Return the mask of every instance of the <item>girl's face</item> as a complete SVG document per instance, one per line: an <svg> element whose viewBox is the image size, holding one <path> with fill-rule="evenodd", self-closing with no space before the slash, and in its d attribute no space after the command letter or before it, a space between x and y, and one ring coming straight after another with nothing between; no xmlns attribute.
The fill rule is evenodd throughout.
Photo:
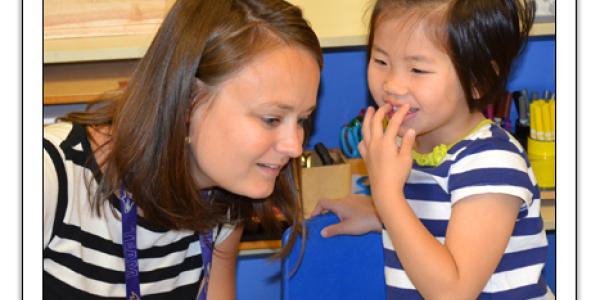
<svg viewBox="0 0 600 300"><path fill-rule="evenodd" d="M476 116L470 113L464 93L450 58L441 48L432 42L426 32L426 22L409 20L399 17L392 17L380 21L375 31L368 68L368 82L370 91L379 107L389 102L395 109L402 104L410 104L410 109L403 122L400 134L403 135L408 128L413 128L416 132L416 150L420 152L428 152L441 143L451 144L466 134L475 124Z"/></svg>
<svg viewBox="0 0 600 300"><path fill-rule="evenodd" d="M194 175L199 185L203 188L218 186L233 193L257 199L269 196L274 188L276 177L291 158L299 156L303 152L302 144L304 136L303 125L315 108L320 72L317 62L309 52L298 47L282 46L258 56L247 65L219 86L210 100L198 105L191 117L189 137L195 162Z"/></svg>

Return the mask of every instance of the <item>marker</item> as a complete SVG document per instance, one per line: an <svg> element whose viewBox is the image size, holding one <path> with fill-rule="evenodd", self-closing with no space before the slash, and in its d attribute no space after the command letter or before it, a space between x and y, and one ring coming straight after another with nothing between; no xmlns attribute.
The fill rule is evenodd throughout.
<svg viewBox="0 0 600 300"><path fill-rule="evenodd" d="M536 92L532 92L532 96L530 100L532 101L530 102L533 102L537 100L539 100L538 95L538 93Z"/></svg>
<svg viewBox="0 0 600 300"><path fill-rule="evenodd" d="M526 126L530 125L530 119L529 121L530 116L529 111L529 105L527 97L526 90L523 90L526 92L522 92L520 93L519 102L519 113L520 111L519 119L519 123L524 126Z"/></svg>
<svg viewBox="0 0 600 300"><path fill-rule="evenodd" d="M537 131L540 129L535 126L537 125L536 120L535 108L534 107L532 103L531 107L530 112L531 110L530 123L530 137L533 139L537 139Z"/></svg>
<svg viewBox="0 0 600 300"><path fill-rule="evenodd" d="M512 94L512 98L517 111L517 116L520 116L521 114L521 110L519 102L519 97L520 99L521 92L517 91L514 91Z"/></svg>
<svg viewBox="0 0 600 300"><path fill-rule="evenodd" d="M315 146L315 150L321 160L323 166L324 165L332 165L334 162L327 148L321 143L317 143Z"/></svg>
<svg viewBox="0 0 600 300"><path fill-rule="evenodd" d="M543 129L542 113L540 105L540 102L537 102L537 105L534 101L534 103L532 103L532 113L535 117L536 137L537 140L545 140Z"/></svg>
<svg viewBox="0 0 600 300"><path fill-rule="evenodd" d="M544 100L548 101L551 97L551 93L552 94L550 90L545 90L544 93Z"/></svg>
<svg viewBox="0 0 600 300"><path fill-rule="evenodd" d="M541 101L539 105L541 109L542 115L543 128L542 132L543 132L544 139L549 141L553 140L551 133L552 131L551 124L550 109L550 105L545 101Z"/></svg>
<svg viewBox="0 0 600 300"><path fill-rule="evenodd" d="M548 104L549 108L550 116L550 120L551 136L552 140L555 140L555 129L556 125L555 120L555 99L553 98L551 98Z"/></svg>

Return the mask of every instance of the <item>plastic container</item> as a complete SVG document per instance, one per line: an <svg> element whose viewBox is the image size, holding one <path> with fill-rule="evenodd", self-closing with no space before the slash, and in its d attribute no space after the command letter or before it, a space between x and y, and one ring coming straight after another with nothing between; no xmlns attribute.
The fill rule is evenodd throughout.
<svg viewBox="0 0 600 300"><path fill-rule="evenodd" d="M555 141L543 141L532 139L529 137L527 141L527 151L530 162L538 184L540 188L555 188Z"/></svg>

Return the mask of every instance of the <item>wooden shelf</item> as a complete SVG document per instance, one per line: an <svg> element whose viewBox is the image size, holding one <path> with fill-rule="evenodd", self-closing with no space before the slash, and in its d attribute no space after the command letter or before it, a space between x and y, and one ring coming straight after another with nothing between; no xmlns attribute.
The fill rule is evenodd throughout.
<svg viewBox="0 0 600 300"><path fill-rule="evenodd" d="M48 16L48 31L44 41L44 105L85 103L95 99L103 93L118 88L122 82L126 81L133 70L137 61L144 55L153 38L156 29L161 21L158 17L172 5L173 0L154 0L148 5L136 0L131 0L118 4L104 1L101 13L106 13L109 20L124 25L120 30L118 26L107 29L86 23L86 18L94 16L88 12L95 4L85 0L70 0L69 10L74 6L87 11L83 15L79 15L71 26L55 23L60 21L61 8L46 7L45 12ZM290 2L301 7L305 16L317 34L322 47L327 48L353 46L363 46L367 43L368 19L370 13L369 0L290 0ZM554 35L555 27L553 22L535 23L531 35ZM148 20L141 22L135 18L128 19L123 12L129 12L136 16L143 6L147 11ZM80 28L84 36L78 37L73 32ZM100 30L99 36L93 36L93 28ZM339 13L342 6L344 13ZM72 11L65 12L73 15Z"/></svg>
<svg viewBox="0 0 600 300"><path fill-rule="evenodd" d="M44 81L44 104L61 104L84 103L93 100L102 94L108 91L118 89L122 83L127 81L134 69L138 60L119 60L117 61L91 62L75 64L46 64L43 69Z"/></svg>
<svg viewBox="0 0 600 300"><path fill-rule="evenodd" d="M290 0L290 2L302 8L305 16L315 31L323 48L354 46L361 46L366 45L368 29L368 17L370 13L369 0ZM144 55L152 39L155 32L146 28L143 32L147 34L75 37L65 38L44 38L44 63L48 64L72 62L81 62L132 59L139 59ZM535 23L531 33L532 36L555 35L555 24L550 22ZM343 13L340 13L340 8L343 8Z"/></svg>
<svg viewBox="0 0 600 300"><path fill-rule="evenodd" d="M555 35L555 23L553 22L541 22L539 23L535 23L531 30L530 35L531 36L551 36Z"/></svg>
<svg viewBox="0 0 600 300"><path fill-rule="evenodd" d="M540 197L543 200L555 200L555 190L553 189L549 190L549 189L545 190L541 190Z"/></svg>
<svg viewBox="0 0 600 300"><path fill-rule="evenodd" d="M540 195L541 199L541 205L540 209L542 218L544 223L545 230L555 230L555 219L556 201L555 197L556 197L554 189L550 190L542 190Z"/></svg>
<svg viewBox="0 0 600 300"><path fill-rule="evenodd" d="M555 211L556 209L555 200L542 200L541 202L541 206L540 211L543 221L545 230L555 230L555 217L556 213Z"/></svg>
<svg viewBox="0 0 600 300"><path fill-rule="evenodd" d="M268 254L272 254L281 249L281 240L266 240L262 241L251 241L241 242L239 249L240 255L249 255Z"/></svg>
<svg viewBox="0 0 600 300"><path fill-rule="evenodd" d="M69 63L101 61L131 59L139 59L144 55L153 38L153 35L124 35L120 36L86 37L44 40L44 64Z"/></svg>
<svg viewBox="0 0 600 300"><path fill-rule="evenodd" d="M44 40L44 64L68 63L131 59L140 59L145 53L152 40L153 35L127 35L121 36L87 37ZM318 35L320 43L323 48L329 48L353 46L364 46L367 42L366 24L363 28L353 28L350 24L355 24L355 27L362 27L358 22L356 23L349 23L337 26L328 26L325 24L321 27L313 27ZM531 36L550 36L555 34L555 23L536 23L532 29ZM325 23L325 21L320 19L316 19L311 24ZM334 31L338 27L343 30Z"/></svg>

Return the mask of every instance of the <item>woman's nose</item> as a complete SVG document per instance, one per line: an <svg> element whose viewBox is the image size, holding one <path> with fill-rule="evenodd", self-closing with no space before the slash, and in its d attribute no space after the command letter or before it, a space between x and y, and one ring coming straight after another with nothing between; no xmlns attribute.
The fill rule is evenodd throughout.
<svg viewBox="0 0 600 300"><path fill-rule="evenodd" d="M303 128L299 125L293 124L292 128L287 128L285 129L276 145L276 150L290 157L298 157L302 154L303 150L303 145L302 145L304 134Z"/></svg>

